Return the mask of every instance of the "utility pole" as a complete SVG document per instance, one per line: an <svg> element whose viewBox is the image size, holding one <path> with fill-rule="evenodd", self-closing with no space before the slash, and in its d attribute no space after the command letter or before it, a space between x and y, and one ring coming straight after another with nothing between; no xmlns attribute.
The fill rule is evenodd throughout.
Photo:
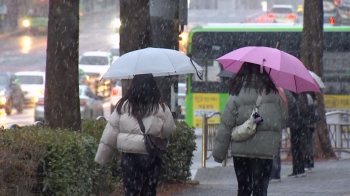
<svg viewBox="0 0 350 196"><path fill-rule="evenodd" d="M179 50L179 36L185 24L187 24L187 0L150 0L150 10L152 33L152 41L151 43L152 47L173 49L175 50ZM177 118L177 103L178 81L178 76L168 76L166 77L161 77L157 78L157 82L161 93L162 99L170 108L173 114L173 118Z"/></svg>
<svg viewBox="0 0 350 196"><path fill-rule="evenodd" d="M187 0L120 0L120 18L122 24L120 30L120 51L121 55L134 50L150 47L165 48L179 50L179 35L187 23ZM178 76L168 76L164 77L158 77L156 78L160 91L161 91L162 101L166 103L172 112L175 119L177 116L177 92ZM123 95L130 84L130 80L122 80Z"/></svg>

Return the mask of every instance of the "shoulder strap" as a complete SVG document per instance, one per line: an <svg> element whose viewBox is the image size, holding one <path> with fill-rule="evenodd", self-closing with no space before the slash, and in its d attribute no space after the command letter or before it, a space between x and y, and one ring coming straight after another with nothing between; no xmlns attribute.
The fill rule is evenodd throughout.
<svg viewBox="0 0 350 196"><path fill-rule="evenodd" d="M262 95L259 94L256 101L256 106L259 106L261 102L262 98L262 97L265 93L265 88L262 93Z"/></svg>
<svg viewBox="0 0 350 196"><path fill-rule="evenodd" d="M137 119L141 130L145 135L145 128L143 123L142 118L138 117Z"/></svg>

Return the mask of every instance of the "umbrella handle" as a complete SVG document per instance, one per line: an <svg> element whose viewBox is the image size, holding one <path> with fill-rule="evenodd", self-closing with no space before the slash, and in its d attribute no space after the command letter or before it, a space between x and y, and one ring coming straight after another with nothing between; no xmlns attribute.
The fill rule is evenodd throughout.
<svg viewBox="0 0 350 196"><path fill-rule="evenodd" d="M193 66L196 71L197 75L200 80L202 80L202 74L200 74L200 73L197 69L193 62L192 58L190 58L190 62L191 62Z"/></svg>

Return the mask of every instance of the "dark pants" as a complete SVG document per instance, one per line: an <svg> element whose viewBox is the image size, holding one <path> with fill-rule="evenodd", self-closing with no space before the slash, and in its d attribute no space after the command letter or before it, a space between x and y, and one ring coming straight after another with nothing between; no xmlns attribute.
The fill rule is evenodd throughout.
<svg viewBox="0 0 350 196"><path fill-rule="evenodd" d="M292 159L293 167L293 174L301 174L305 172L304 167L304 154L305 148L304 150L305 138L305 132L306 134L305 128L290 128L291 140Z"/></svg>
<svg viewBox="0 0 350 196"><path fill-rule="evenodd" d="M313 168L314 166L314 162L313 157L314 153L313 148L313 138L314 128L306 128L308 129L305 134L305 146L304 144L305 152L305 168Z"/></svg>
<svg viewBox="0 0 350 196"><path fill-rule="evenodd" d="M271 179L281 179L280 175L281 171L281 162L280 153L280 149L279 147L278 155L273 159L273 163L271 171Z"/></svg>
<svg viewBox="0 0 350 196"><path fill-rule="evenodd" d="M238 196L251 196L252 192L254 196L266 196L270 177L273 160L271 159L248 158L242 157L233 157L234 167L238 183Z"/></svg>
<svg viewBox="0 0 350 196"><path fill-rule="evenodd" d="M159 178L160 170L162 161L161 158L148 155L128 153L122 153L122 157L121 164L122 173L125 196L155 196L158 182Z"/></svg>

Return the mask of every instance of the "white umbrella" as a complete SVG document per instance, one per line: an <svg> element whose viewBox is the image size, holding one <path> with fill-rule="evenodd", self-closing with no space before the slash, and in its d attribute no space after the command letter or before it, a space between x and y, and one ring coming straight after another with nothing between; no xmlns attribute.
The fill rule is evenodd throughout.
<svg viewBox="0 0 350 196"><path fill-rule="evenodd" d="M130 52L123 55L118 58L111 66L106 73L101 77L104 79L130 79L139 74L152 74L156 77L159 76L182 75L180 74L196 73L199 78L201 79L203 73L203 69L196 63L186 55L178 51L170 49L158 48L147 48Z"/></svg>
<svg viewBox="0 0 350 196"><path fill-rule="evenodd" d="M318 75L313 72L309 70L309 72L310 74L317 83L320 88L325 88L326 87L322 80Z"/></svg>

